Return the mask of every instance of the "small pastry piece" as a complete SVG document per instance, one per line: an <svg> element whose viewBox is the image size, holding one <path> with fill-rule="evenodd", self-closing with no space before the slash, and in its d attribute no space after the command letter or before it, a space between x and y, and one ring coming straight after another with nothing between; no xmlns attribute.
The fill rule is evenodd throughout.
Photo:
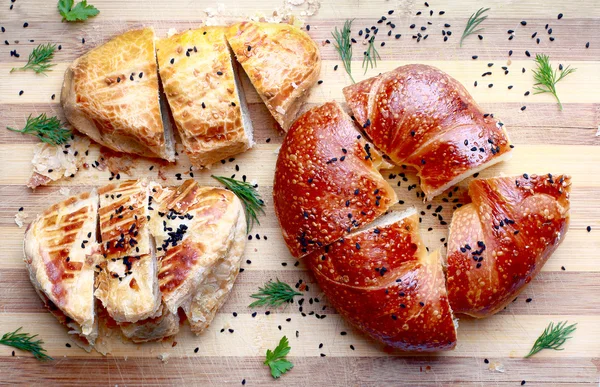
<svg viewBox="0 0 600 387"><path fill-rule="evenodd" d="M453 349L456 344L456 329L446 292L444 275L439 252L428 253L419 235L419 218L414 208L402 213L391 213L380 218L365 229L360 230L314 252L304 259L312 270L321 288L336 310L358 329L384 344L406 351L436 351Z"/></svg>
<svg viewBox="0 0 600 387"><path fill-rule="evenodd" d="M69 333L75 335L76 341L89 351L97 335L97 326L94 296L94 268L101 257L96 239L98 199L96 192L92 191L73 196L50 207L29 225L25 234L24 245L25 262L33 285L48 308L58 319L70 329Z"/></svg>
<svg viewBox="0 0 600 387"><path fill-rule="evenodd" d="M85 158L85 154L88 149L91 141L86 137L78 135L73 135L72 139L67 143L60 145L51 145L47 143L37 143L34 147L34 155L32 160L33 168L32 174L27 185L30 188L34 189L39 186L48 184L50 182L65 178L73 177L78 171L83 164Z"/></svg>
<svg viewBox="0 0 600 387"><path fill-rule="evenodd" d="M103 250L106 260L100 265L102 269L97 279L97 289L94 294L103 304L110 316L117 322L136 322L154 316L161 304L161 297L158 284L158 265L148 228L149 204L148 183L144 180L139 180L107 185L99 190L100 202L99 216Z"/></svg>
<svg viewBox="0 0 600 387"><path fill-rule="evenodd" d="M162 305L159 309L157 317L150 318L133 323L125 323L119 324L121 331L125 337L136 343L139 343L164 339L173 336L179 332L180 326L180 320L178 314L171 314L166 306Z"/></svg>
<svg viewBox="0 0 600 387"><path fill-rule="evenodd" d="M245 216L241 202L232 192L221 188L201 187L193 180L187 180L181 186L174 188L162 188L156 185L151 186L154 204L150 224L151 233L155 237L157 254L160 258L161 266L158 276L164 304L172 314L177 314L180 307L184 310L194 332L199 333L211 322L217 309L225 300L237 276L246 239L245 228ZM214 293L207 296L209 290Z"/></svg>
<svg viewBox="0 0 600 387"><path fill-rule="evenodd" d="M460 83L437 68L425 65L407 65L344 88L343 93L357 121L375 145L397 165L410 165L417 169L421 182L421 188L429 200L469 176L510 157L511 150L508 135L502 125L490 115L483 111Z"/></svg>
<svg viewBox="0 0 600 387"><path fill-rule="evenodd" d="M570 218L570 177L565 175L525 175L517 177L503 177L473 180L468 188L472 202L458 209L453 215L449 237L447 265L447 283L450 303L454 311L480 318L489 316L502 310L534 279L548 259L561 243L567 231Z"/></svg>
<svg viewBox="0 0 600 387"><path fill-rule="evenodd" d="M240 89L232 62L232 56L225 38L225 27L204 27L200 29L190 30L157 41L157 54L161 81L186 152L195 167L201 168L245 151L253 145L253 131L244 96Z"/></svg>
<svg viewBox="0 0 600 387"><path fill-rule="evenodd" d="M299 258L335 241L359 227L369 223L386 211L397 199L392 187L384 180L378 170L384 162L377 151L363 139L350 118L336 102L330 102L310 110L301 116L290 129L280 149L276 166L273 193L275 211L282 229L284 239L292 255Z"/></svg>
<svg viewBox="0 0 600 387"><path fill-rule="evenodd" d="M61 96L61 102L67 119L80 132L85 134L97 142L115 151L138 154L147 157L158 157L171 161L175 160L174 144L168 116L162 117L159 96L159 90L154 41L155 37L153 28L145 28L126 32L91 50L74 61L66 71Z"/></svg>
<svg viewBox="0 0 600 387"><path fill-rule="evenodd" d="M286 132L290 127L307 97L311 88L317 81L320 73L321 61L319 49L316 44L305 32L294 26L286 24L251 22L242 22L229 27L227 34L227 39L238 61L242 66L259 95L275 119Z"/></svg>

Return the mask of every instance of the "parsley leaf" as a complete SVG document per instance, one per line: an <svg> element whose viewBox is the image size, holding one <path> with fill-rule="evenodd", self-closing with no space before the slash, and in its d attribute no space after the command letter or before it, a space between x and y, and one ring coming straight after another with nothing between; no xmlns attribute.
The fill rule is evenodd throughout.
<svg viewBox="0 0 600 387"><path fill-rule="evenodd" d="M283 374L293 368L293 364L284 358L289 353L290 349L288 340L286 336L283 336L278 345L273 352L268 348L266 354L266 359L264 363L270 367L272 378L279 378Z"/></svg>
<svg viewBox="0 0 600 387"><path fill-rule="evenodd" d="M59 0L58 5L58 9L60 13L63 17L63 21L84 21L91 17L95 16L99 14L99 10L92 5L87 5L87 0L83 0L74 6L74 0Z"/></svg>

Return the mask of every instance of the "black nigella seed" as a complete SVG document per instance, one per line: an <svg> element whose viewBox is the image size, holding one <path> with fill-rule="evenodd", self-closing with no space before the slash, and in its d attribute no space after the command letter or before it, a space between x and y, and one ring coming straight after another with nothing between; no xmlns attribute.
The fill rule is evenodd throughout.
<svg viewBox="0 0 600 387"><path fill-rule="evenodd" d="M591 232L592 229L591 226L587 226L586 230L587 228L587 232Z"/></svg>
<svg viewBox="0 0 600 387"><path fill-rule="evenodd" d="M478 56L477 55L473 55L472 58L474 60L478 58Z"/></svg>
<svg viewBox="0 0 600 387"><path fill-rule="evenodd" d="M559 13L557 17L558 20L562 19L563 15L562 13Z"/></svg>
<svg viewBox="0 0 600 387"><path fill-rule="evenodd" d="M28 22L26 22L23 24L23 28L27 28L29 26Z"/></svg>
<svg viewBox="0 0 600 387"><path fill-rule="evenodd" d="M525 21L521 21L520 24L524 26L528 25L527 24L527 22Z"/></svg>
<svg viewBox="0 0 600 387"><path fill-rule="evenodd" d="M531 56L530 52L526 50L525 53L527 57L531 57Z"/></svg>
<svg viewBox="0 0 600 387"><path fill-rule="evenodd" d="M585 46L587 48L589 48L590 44L588 41Z"/></svg>
<svg viewBox="0 0 600 387"><path fill-rule="evenodd" d="M526 108L526 106L522 106L521 109L521 111L524 111Z"/></svg>

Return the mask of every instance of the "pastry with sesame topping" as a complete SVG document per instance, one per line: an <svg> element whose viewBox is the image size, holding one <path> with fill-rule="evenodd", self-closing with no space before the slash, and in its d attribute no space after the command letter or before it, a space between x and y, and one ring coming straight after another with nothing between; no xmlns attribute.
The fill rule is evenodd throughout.
<svg viewBox="0 0 600 387"><path fill-rule="evenodd" d="M422 189L429 200L471 175L508 158L511 150L509 138L502 124L489 115L485 116L482 110L463 86L453 78L436 68L421 64L403 66L391 71L344 88L344 96L356 119L373 143L397 165L410 165L417 169ZM472 145L465 146L466 140Z"/></svg>
<svg viewBox="0 0 600 387"><path fill-rule="evenodd" d="M571 178L566 175L525 175L517 177L502 177L473 180L468 187L472 202L454 212L450 228L447 262L447 284L450 303L455 313L467 314L478 318L487 317L504 309L535 277L563 240L568 229L569 221Z"/></svg>
<svg viewBox="0 0 600 387"><path fill-rule="evenodd" d="M118 152L131 153L147 157L156 157L171 161L175 160L174 141L168 115L163 113L160 98L154 41L155 37L154 30L149 27L141 29L128 31L93 49L74 61L66 70L61 95L61 102L66 117L73 127L98 143Z"/></svg>
<svg viewBox="0 0 600 387"><path fill-rule="evenodd" d="M179 33L157 41L157 57L161 82L186 153L195 167L202 168L245 151L253 146L253 129L243 92L232 62L232 56L225 38L226 27L204 27Z"/></svg>
<svg viewBox="0 0 600 387"><path fill-rule="evenodd" d="M359 230L305 257L305 261L312 270L321 288L336 310L358 329L384 344L406 351L437 351L454 349L456 342L456 328L445 287L445 279L439 250L428 254L419 234L418 212L412 208L403 213L393 212L383 216L364 229Z"/></svg>
<svg viewBox="0 0 600 387"><path fill-rule="evenodd" d="M288 130L308 96L311 88L319 79L321 64L320 52L316 44L304 31L290 24L285 24L254 22L242 22L228 27L227 39L238 61L248 76L252 84L272 115L284 131Z"/></svg>
<svg viewBox="0 0 600 387"><path fill-rule="evenodd" d="M307 111L292 126L286 136L280 149L276 165L273 193L275 211L280 223L284 239L292 255L299 258L332 243L359 227L369 223L382 214L398 200L392 188L379 172L380 167L389 166L371 144L364 140L349 117L336 102L330 102Z"/></svg>

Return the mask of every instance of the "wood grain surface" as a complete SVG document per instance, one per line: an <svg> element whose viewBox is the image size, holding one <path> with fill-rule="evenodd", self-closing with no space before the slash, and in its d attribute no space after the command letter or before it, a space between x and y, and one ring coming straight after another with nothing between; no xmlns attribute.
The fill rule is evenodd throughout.
<svg viewBox="0 0 600 387"><path fill-rule="evenodd" d="M194 172L194 178L204 184L216 184L209 174L245 176L257 184L266 204L266 212L247 245L243 269L229 299L206 332L197 338L185 326L173 341L136 345L112 339L112 354L87 353L71 343L65 329L44 309L30 283L22 259L23 229L16 226L14 217L20 207L28 214L27 224L48 205L64 198L65 188L71 195L108 182L110 172L85 168L73 178L31 192L25 185L30 173L35 138L8 132L4 127L22 127L28 114L46 113L64 118L59 102L63 73L69 63L87 50L134 26L152 25L161 37L170 29L194 28L207 21L207 7L218 8L217 3L200 0L88 0L100 10L100 15L83 23L62 23L54 0L0 0L0 81L0 263L0 334L23 326L25 331L39 334L54 361L41 364L28 354L0 345L0 384L127 385L325 385L414 385L501 386L530 385L565 386L598 385L600 380L600 135L600 2L593 0L452 1L384 0L323 0L315 16L301 16L309 2L283 10L284 0L225 0L219 21L288 11L302 18L322 50L322 83L313 89L306 108L334 99L343 103L341 89L350 82L332 44L324 42L349 18L354 18L353 36L359 41L354 47L353 74L357 81L410 62L435 65L461 81L485 110L504 121L515 147L513 159L481 172L481 177L528 173L569 173L573 178L571 227L564 242L532 283L506 310L484 321L461 317L457 350L432 356L390 351L358 334L334 311L303 264L292 258L284 245L271 201L274 165L283 136L245 77L243 83L255 129L256 146L250 151L215 166L210 171ZM442 248L448 231L433 211L442 204L441 217L449 223L455 205L466 200L467 179L449 197L447 193L424 205L417 197L419 190L407 188L418 182L413 171L398 169L384 172L404 202L394 209L415 205L422 213L422 233L429 249ZM557 86L565 110L561 111L550 94L533 95L532 59L524 52L549 54L554 66L570 65L578 69ZM302 282L307 288L293 304L277 309L249 309L250 295L268 280L278 278L293 285ZM522 359L549 321L578 322L578 329L562 351L544 350L531 359ZM34 46L48 42L62 45L55 57L56 68L45 77L28 72L9 73L11 68L23 66ZM266 348L274 348L284 334L290 339L293 369L275 382L263 364ZM182 156L176 165L160 168L156 161L137 158L128 178L147 177L160 180L158 170L163 170L169 184L178 184L175 173L189 174L190 162ZM376 69L361 69L363 45L357 30L377 26L380 58ZM471 35L459 49L459 40L468 17L480 7L490 7L481 40ZM93 145L87 161L100 159L99 148ZM419 42L411 37L418 32L429 37ZM453 32L444 43L441 30ZM160 354L169 354L166 363L157 358ZM514 29L514 38L509 41L508 29ZM383 14L388 20L376 23ZM15 49L20 58L9 55Z"/></svg>

